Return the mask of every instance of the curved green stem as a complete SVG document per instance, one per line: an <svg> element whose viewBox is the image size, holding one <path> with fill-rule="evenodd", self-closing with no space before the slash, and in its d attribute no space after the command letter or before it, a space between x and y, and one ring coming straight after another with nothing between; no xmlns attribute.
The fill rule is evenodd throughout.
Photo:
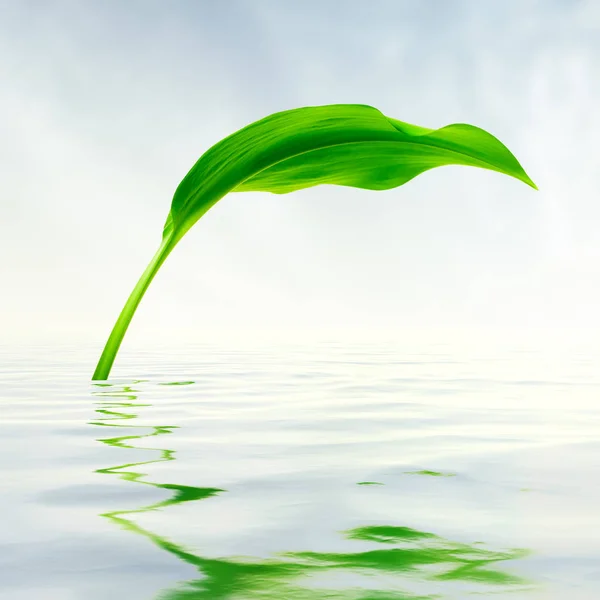
<svg viewBox="0 0 600 600"><path fill-rule="evenodd" d="M172 235L164 239L156 253L143 273L129 297L114 326L108 339L91 380L107 380L117 353L133 316L146 291L160 267L178 242Z"/></svg>

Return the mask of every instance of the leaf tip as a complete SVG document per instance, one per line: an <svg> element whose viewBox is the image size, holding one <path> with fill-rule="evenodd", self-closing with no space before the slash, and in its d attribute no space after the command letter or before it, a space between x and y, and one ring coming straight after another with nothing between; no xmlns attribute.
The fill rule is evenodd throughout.
<svg viewBox="0 0 600 600"><path fill-rule="evenodd" d="M539 192L539 188L537 186L529 176L524 172L522 177L520 179L525 183L535 190Z"/></svg>

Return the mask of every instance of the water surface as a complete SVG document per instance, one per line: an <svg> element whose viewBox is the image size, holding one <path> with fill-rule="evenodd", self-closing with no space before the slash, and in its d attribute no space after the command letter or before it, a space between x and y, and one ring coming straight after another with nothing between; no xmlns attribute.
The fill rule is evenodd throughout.
<svg viewBox="0 0 600 600"><path fill-rule="evenodd" d="M96 355L89 349L62 347L3 348L1 355L0 467L2 475L0 547L0 598L8 600L207 599L371 600L492 598L593 600L600 597L600 362L595 354L515 348L461 350L451 344L409 348L398 343L235 345L195 345L176 352L124 351L111 382L93 385L89 380Z"/></svg>

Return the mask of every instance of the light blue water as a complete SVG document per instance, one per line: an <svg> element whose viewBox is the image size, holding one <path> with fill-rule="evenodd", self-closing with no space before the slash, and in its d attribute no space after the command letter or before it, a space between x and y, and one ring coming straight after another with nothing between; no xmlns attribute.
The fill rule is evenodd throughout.
<svg viewBox="0 0 600 600"><path fill-rule="evenodd" d="M0 393L0 596L3 600L224 599L357 600L499 598L594 600L600 597L600 359L592 354L519 348L462 350L444 345L413 349L396 344L320 344L244 347L199 345L176 352L123 352L110 385L92 385L89 380L96 356L90 349L43 347L1 350Z"/></svg>

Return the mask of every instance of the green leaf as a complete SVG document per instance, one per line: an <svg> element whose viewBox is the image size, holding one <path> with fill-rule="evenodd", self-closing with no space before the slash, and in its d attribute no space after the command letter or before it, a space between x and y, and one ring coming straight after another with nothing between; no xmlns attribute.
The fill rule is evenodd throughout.
<svg viewBox="0 0 600 600"><path fill-rule="evenodd" d="M333 184L373 190L385 190L400 186L426 170L445 165L464 165L489 169L514 177L537 189L514 156L500 141L482 129L466 124L454 124L435 130L423 128L387 117L373 107L362 105L330 105L302 108L276 113L249 125L219 142L202 155L176 189L169 214L164 227L162 243L129 298L114 327L94 373L93 380L103 380L107 378L127 328L140 301L159 268L181 238L213 205L230 192L263 191L281 194L323 184Z"/></svg>

